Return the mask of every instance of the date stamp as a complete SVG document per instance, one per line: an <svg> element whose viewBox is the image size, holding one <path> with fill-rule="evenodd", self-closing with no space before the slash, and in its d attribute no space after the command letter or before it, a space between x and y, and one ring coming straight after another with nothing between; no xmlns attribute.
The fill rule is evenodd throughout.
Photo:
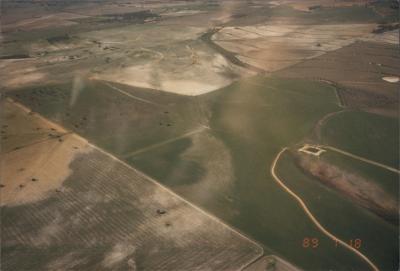
<svg viewBox="0 0 400 271"><path fill-rule="evenodd" d="M302 247L306 249L317 249L320 245L319 239L314 237L304 237L302 241ZM362 246L362 239L358 238L353 239L347 240L347 244L352 247L356 249L360 249ZM334 246L337 247L340 245L337 239L334 242Z"/></svg>

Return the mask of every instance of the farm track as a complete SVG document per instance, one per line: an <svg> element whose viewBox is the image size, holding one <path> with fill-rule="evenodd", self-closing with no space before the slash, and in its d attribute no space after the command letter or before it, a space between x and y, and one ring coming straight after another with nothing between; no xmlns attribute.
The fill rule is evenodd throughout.
<svg viewBox="0 0 400 271"><path fill-rule="evenodd" d="M380 167L384 169L388 170L392 172L400 174L400 170L396 169L378 162L367 159L351 153L345 151L331 146L325 145L319 145L322 147L341 154L352 158L363 162L368 163L375 166Z"/></svg>
<svg viewBox="0 0 400 271"><path fill-rule="evenodd" d="M195 134L200 133L207 129L209 129L205 126L201 126L201 127L186 133L179 136L162 141L157 143L129 153L122 155L123 158L126 159L147 151L157 148L162 146L176 141L184 138L189 137Z"/></svg>
<svg viewBox="0 0 400 271"><path fill-rule="evenodd" d="M50 141L56 141L59 139L61 139L66 136L72 134L72 132L67 132L65 133L57 134L57 136L51 137L49 137L31 142L31 143L18 146L17 147L13 149L2 153L3 154L7 154L23 148L39 144Z"/></svg>
<svg viewBox="0 0 400 271"><path fill-rule="evenodd" d="M345 109L344 110L336 111L329 113L319 120L315 126L313 130L313 132L318 140L321 140L322 136L322 128L323 126L328 120L337 115L346 112L350 111Z"/></svg>
<svg viewBox="0 0 400 271"><path fill-rule="evenodd" d="M128 92L114 86L107 82L103 82L103 84L104 84L110 88L119 92L126 96L130 97L131 98L142 102L145 103L157 106L162 106L162 105L151 101L146 99L141 98L131 94Z"/></svg>
<svg viewBox="0 0 400 271"><path fill-rule="evenodd" d="M363 254L358 250L349 245L348 244L331 233L324 227L318 221L314 216L302 199L298 195L285 185L283 180L280 179L275 170L278 162L283 153L289 148L285 147L277 154L270 168L270 172L274 179L278 184L280 186L297 201L306 214L311 220L316 227L324 234L331 239L339 244L355 253L358 256L368 263L372 270L379 271L378 267L370 260Z"/></svg>

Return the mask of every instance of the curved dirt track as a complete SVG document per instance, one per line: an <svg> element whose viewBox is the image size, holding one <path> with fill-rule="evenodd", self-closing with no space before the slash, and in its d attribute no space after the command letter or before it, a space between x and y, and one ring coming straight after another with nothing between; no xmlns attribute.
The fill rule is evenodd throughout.
<svg viewBox="0 0 400 271"><path fill-rule="evenodd" d="M314 216L300 197L286 186L282 180L278 177L275 171L276 166L278 161L281 155L289 148L285 147L278 153L273 162L270 170L271 174L276 182L288 193L293 197L294 197L306 214L311 220L318 229L327 236L331 239L336 242L355 253L358 256L368 263L372 270L379 271L378 267L363 254L359 251L337 237L324 228Z"/></svg>

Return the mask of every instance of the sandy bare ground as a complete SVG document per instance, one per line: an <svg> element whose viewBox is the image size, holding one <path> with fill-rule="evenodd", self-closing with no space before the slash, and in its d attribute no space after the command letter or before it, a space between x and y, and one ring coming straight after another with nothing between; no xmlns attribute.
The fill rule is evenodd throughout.
<svg viewBox="0 0 400 271"><path fill-rule="evenodd" d="M395 76L386 76L388 77L383 77L382 80L383 80L390 83L398 83L400 81L399 77Z"/></svg>
<svg viewBox="0 0 400 271"><path fill-rule="evenodd" d="M32 111L24 105L7 98L0 101L1 107L1 118L4 134L7 138L2 138L2 145L1 152L4 153L8 152L16 147L22 147L31 143L35 143L35 140L24 138L18 140L18 136L28 135L31 136L40 136L39 139L43 139L50 136L50 137L59 135L63 135L69 132L56 123L52 122L36 113ZM12 140L11 143L6 140ZM28 140L26 143L25 139Z"/></svg>
<svg viewBox="0 0 400 271"><path fill-rule="evenodd" d="M162 58L156 57L148 59L145 63L141 64L139 59L137 62L133 61L126 61L125 67L119 69L107 70L93 76L94 79L104 80L133 86L166 91L183 95L195 96L210 92L228 85L234 80L223 74L228 72L239 74L238 69L227 62L227 60L220 55L211 51L206 48L202 49L199 48L192 51L182 47L179 51L185 55L178 57L169 51L165 52L152 52L153 55L162 55Z"/></svg>
<svg viewBox="0 0 400 271"><path fill-rule="evenodd" d="M88 151L86 143L79 138L72 135L62 136L63 142L61 143L54 139L42 142L19 149L2 155L1 160L1 183L2 183L0 204L2 205L16 205L34 202L45 198L49 192L53 192L61 187L63 182L71 173L68 165L73 161L76 154Z"/></svg>
<svg viewBox="0 0 400 271"><path fill-rule="evenodd" d="M83 153L88 151L87 142L69 133L61 127L42 118L38 114L29 115L29 110L18 104L13 103L9 101L2 101L2 104L7 112L3 115L2 120L3 130L8 133L7 139L2 139L1 144L1 157L0 159L1 171L0 205L17 205L34 202L45 198L50 192L60 188L63 182L70 174L69 164L73 161L76 154Z"/></svg>
<svg viewBox="0 0 400 271"><path fill-rule="evenodd" d="M336 50L352 43L357 39L371 33L375 26L374 24L353 24L307 25L285 24L273 24L271 25L263 25L239 27L226 27L215 34L213 40L219 45L229 51L236 53L241 60L252 65L263 69L267 71L275 71L292 65L307 59L319 56L327 52Z"/></svg>
<svg viewBox="0 0 400 271"><path fill-rule="evenodd" d="M40 123L34 114L30 114L28 109L19 104L16 104L9 100L2 100L0 103L1 120L2 124L1 133L1 153L6 153L22 147L28 145L47 140L49 138L49 134L60 135L66 131L54 125L48 125L44 123Z"/></svg>

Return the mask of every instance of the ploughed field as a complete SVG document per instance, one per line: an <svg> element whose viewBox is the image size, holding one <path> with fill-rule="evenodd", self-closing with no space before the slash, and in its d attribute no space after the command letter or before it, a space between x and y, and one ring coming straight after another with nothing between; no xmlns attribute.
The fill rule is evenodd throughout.
<svg viewBox="0 0 400 271"><path fill-rule="evenodd" d="M382 78L386 76L397 75L400 68L398 50L398 44L379 43L373 42L359 41L348 46L321 56L277 72L277 74L283 77L300 78L307 78L329 82L337 88L339 96L343 105L352 108L388 116L397 117L399 105L398 94L398 85L384 81Z"/></svg>
<svg viewBox="0 0 400 271"><path fill-rule="evenodd" d="M197 269L232 270L241 269L263 254L262 247L184 200L141 173L99 149L88 144L80 137L74 135L74 139L60 137L63 141L48 139L46 145L33 141L27 146L23 146L10 152L2 153L1 203L2 221L2 270L8 270L160 270L193 270ZM56 182L51 172L54 167L60 171L64 165L67 174L60 176L61 180ZM40 161L41 168L35 168L35 161L27 161L24 155L32 155ZM61 154L68 158L68 152L75 152L70 160L56 160ZM23 171L33 176L19 178ZM13 160L14 155L19 155L22 163ZM5 192L12 193L15 197L3 197ZM14 128L15 123L9 123L7 128ZM38 143L40 148L30 152ZM16 110L13 114L25 114ZM46 177L53 178L51 183Z"/></svg>

